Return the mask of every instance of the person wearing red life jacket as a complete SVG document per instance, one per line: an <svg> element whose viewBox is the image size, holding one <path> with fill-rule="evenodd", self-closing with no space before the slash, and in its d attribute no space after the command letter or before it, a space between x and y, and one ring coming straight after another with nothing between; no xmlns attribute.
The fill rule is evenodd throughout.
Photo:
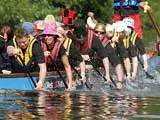
<svg viewBox="0 0 160 120"><path fill-rule="evenodd" d="M74 30L74 25L76 20L76 16L78 15L77 11L72 9L68 10L69 9L62 9L61 12L62 21L63 23L62 28L65 30L67 37L73 40L73 43L77 50L77 46L76 48L77 45L75 41L75 37L73 32ZM87 64L86 66L84 61L82 66L82 64L80 65L81 73L82 74L81 76L83 75L84 76L85 71L84 67L81 67L85 65L87 69L93 68L88 65ZM83 57L85 56L81 54L82 58Z"/></svg>
<svg viewBox="0 0 160 120"><path fill-rule="evenodd" d="M116 48L114 47L112 47L112 39L114 39L114 28L111 24L107 24L106 26L102 24L98 23L95 28L95 32L100 39L108 54L109 61L115 69L117 76L117 88L120 89L122 88L123 76L123 72L120 60L120 58L117 54L116 52ZM104 32L107 34L99 34L103 32Z"/></svg>
<svg viewBox="0 0 160 120"><path fill-rule="evenodd" d="M95 53L102 59L105 70L106 77L107 81L112 81L110 80L109 65L108 56L107 51L106 51L98 37L97 37L92 29L87 28L85 22L82 20L76 20L75 22L74 29L73 34L74 32L74 38L75 36L74 40L76 41L76 44L75 44L81 53L84 57L85 60L89 60L89 57L93 57L93 53Z"/></svg>
<svg viewBox="0 0 160 120"><path fill-rule="evenodd" d="M74 27L76 19L76 18L78 14L77 10L73 8L69 9L61 9L61 16L63 25L62 26L66 33L67 37L73 40L73 45L71 46L75 46L75 41L73 35L74 37L73 30L74 32ZM85 77L85 72L86 66L84 60L82 63L82 60L80 64L79 64L81 72L82 79L80 80L85 81L86 81L84 75ZM81 53L78 53L79 51L77 48L77 47L72 50L74 51L79 54ZM83 57L83 55L80 56ZM73 58L69 57L71 58L70 60ZM75 55L70 55L73 56ZM73 53L75 52L71 52Z"/></svg>
<svg viewBox="0 0 160 120"><path fill-rule="evenodd" d="M150 10L151 9L149 5L147 4L149 3L144 1L146 0L115 0L113 1L114 13L113 22L121 21L122 20L126 17L131 17L134 21L135 22L134 26L134 30L138 33L138 37L141 39L143 39L142 29L141 24L141 22L139 14L139 8L141 7L144 11L146 14L147 10Z"/></svg>
<svg viewBox="0 0 160 120"><path fill-rule="evenodd" d="M64 30L61 28L56 28L56 25L54 24L49 24L45 26L44 31L39 35L43 37L43 39L41 43L41 45L43 49L45 57L45 62L46 60L48 70L54 66L52 61L56 62L60 59L62 62L66 71L67 76L68 80L68 90L73 90L74 88L72 86L72 72L70 62L71 62L70 59L74 60L74 63L80 65L81 68L84 69L84 72L81 72L82 79L84 80L85 74L85 64L83 64L83 60L79 52L77 51L76 50L72 43L72 40L68 38L65 34Z"/></svg>

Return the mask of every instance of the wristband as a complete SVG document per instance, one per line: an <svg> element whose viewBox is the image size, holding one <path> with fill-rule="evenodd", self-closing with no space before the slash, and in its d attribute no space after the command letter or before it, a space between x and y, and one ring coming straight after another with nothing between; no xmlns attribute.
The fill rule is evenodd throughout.
<svg viewBox="0 0 160 120"><path fill-rule="evenodd" d="M43 83L44 82L40 81L37 83L43 85Z"/></svg>
<svg viewBox="0 0 160 120"><path fill-rule="evenodd" d="M85 72L81 72L81 77L84 78L85 76Z"/></svg>

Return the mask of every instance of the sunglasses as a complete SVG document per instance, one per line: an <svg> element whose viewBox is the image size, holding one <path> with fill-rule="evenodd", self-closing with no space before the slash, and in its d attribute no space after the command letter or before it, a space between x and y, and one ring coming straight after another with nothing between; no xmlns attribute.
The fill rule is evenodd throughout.
<svg viewBox="0 0 160 120"><path fill-rule="evenodd" d="M95 31L96 34L105 34L105 32Z"/></svg>

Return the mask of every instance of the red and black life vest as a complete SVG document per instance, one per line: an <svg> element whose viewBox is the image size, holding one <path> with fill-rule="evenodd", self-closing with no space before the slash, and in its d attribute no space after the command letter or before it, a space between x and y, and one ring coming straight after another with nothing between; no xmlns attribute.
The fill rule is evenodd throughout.
<svg viewBox="0 0 160 120"><path fill-rule="evenodd" d="M51 54L52 60L51 59L50 57L45 56L45 62L47 63L51 63L51 61L54 60L56 60L58 56L58 54L60 47L62 44L62 42L56 42L51 52ZM46 43L41 42L41 45L44 53L45 52L47 51L47 47Z"/></svg>
<svg viewBox="0 0 160 120"><path fill-rule="evenodd" d="M73 10L62 9L61 11L62 21L65 25L74 25L75 23L75 19L77 15L77 12Z"/></svg>
<svg viewBox="0 0 160 120"><path fill-rule="evenodd" d="M66 51L65 50L66 55L68 55L69 57L71 42L72 44L72 40L68 38L66 38L65 41L57 42L55 43L53 48L51 52L51 55L52 59L50 57L45 56L45 62L47 63L51 63L52 60L54 60L54 61L58 58L58 54L61 46L62 44L63 46L64 47ZM46 43L42 42L41 41L41 45L44 53L45 52L47 51L47 47Z"/></svg>
<svg viewBox="0 0 160 120"><path fill-rule="evenodd" d="M112 42L105 36L101 41L103 46L105 47Z"/></svg>
<svg viewBox="0 0 160 120"><path fill-rule="evenodd" d="M75 45L82 54L86 54L91 47L92 49L92 42L94 31L92 29L88 29L88 33L86 37L84 38L84 42L82 43L78 42L74 43Z"/></svg>

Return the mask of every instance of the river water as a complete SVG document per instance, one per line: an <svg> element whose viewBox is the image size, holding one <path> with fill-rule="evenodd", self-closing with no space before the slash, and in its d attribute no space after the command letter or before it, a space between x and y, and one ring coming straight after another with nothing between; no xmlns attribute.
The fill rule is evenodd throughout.
<svg viewBox="0 0 160 120"><path fill-rule="evenodd" d="M52 91L47 89L39 92L33 91L27 91L5 90L0 90L0 120L160 120L160 87L159 72L151 73L156 78L152 79L147 79L143 71L144 70L140 70L137 82L133 83L128 83L121 91L117 91L103 84L103 80L95 73L89 77L93 85L91 90L87 90L65 91L60 90ZM115 79L115 76L112 77Z"/></svg>

